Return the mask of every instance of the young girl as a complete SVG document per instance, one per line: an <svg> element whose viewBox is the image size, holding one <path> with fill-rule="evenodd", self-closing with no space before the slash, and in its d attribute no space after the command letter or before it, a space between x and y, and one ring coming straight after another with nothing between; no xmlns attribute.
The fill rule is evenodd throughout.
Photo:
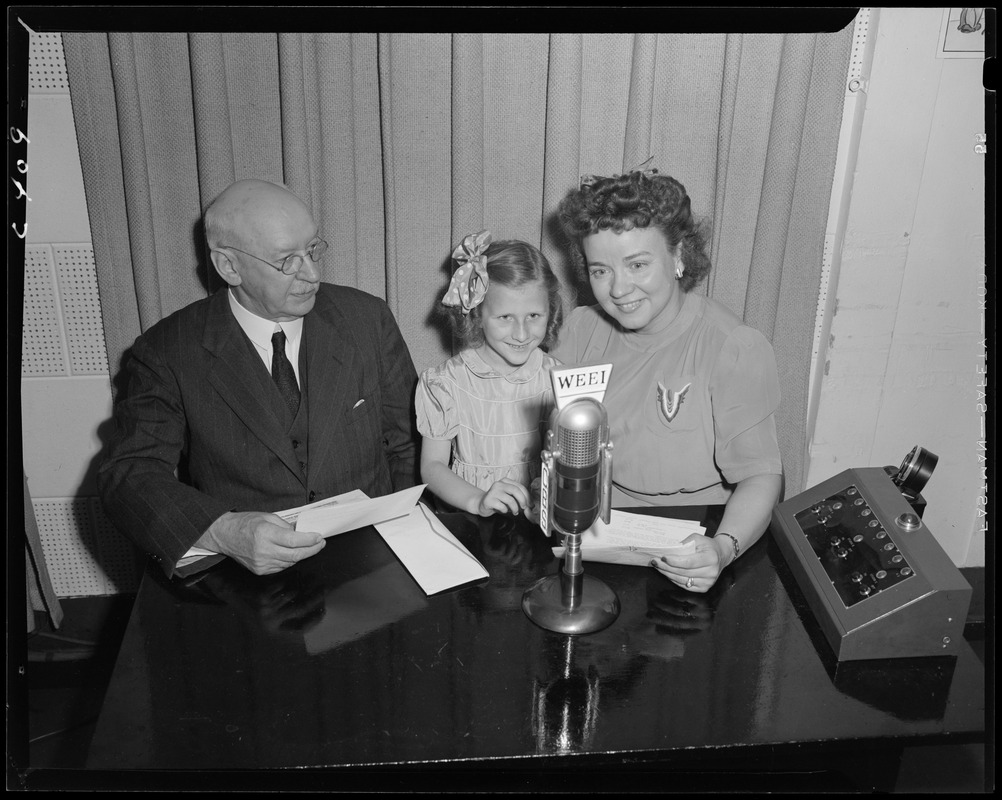
<svg viewBox="0 0 1002 800"><path fill-rule="evenodd" d="M448 307L454 331L463 348L459 354L422 374L416 393L416 418L422 437L421 476L435 495L455 508L487 517L497 513L515 513L532 510L531 486L540 473L541 431L554 405L549 370L560 362L540 350L554 343L563 318L559 282L540 250L522 241L492 241L489 231L467 236L451 255L457 267L442 303Z"/></svg>

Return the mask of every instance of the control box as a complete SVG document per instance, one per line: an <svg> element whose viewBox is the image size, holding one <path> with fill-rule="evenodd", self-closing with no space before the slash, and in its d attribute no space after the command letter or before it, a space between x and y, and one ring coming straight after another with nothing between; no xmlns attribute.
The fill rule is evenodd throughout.
<svg viewBox="0 0 1002 800"><path fill-rule="evenodd" d="M838 661L957 654L973 590L883 468L849 469L778 505L773 513L771 531Z"/></svg>

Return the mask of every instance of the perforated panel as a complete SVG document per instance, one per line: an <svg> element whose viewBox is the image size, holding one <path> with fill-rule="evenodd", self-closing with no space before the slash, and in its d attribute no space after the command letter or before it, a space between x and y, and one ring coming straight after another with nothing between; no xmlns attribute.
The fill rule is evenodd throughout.
<svg viewBox="0 0 1002 800"><path fill-rule="evenodd" d="M96 548L90 510L90 498L70 498L72 499L34 500L33 504L46 561L55 593L60 597L68 597L107 594L107 580L95 557Z"/></svg>
<svg viewBox="0 0 1002 800"><path fill-rule="evenodd" d="M43 93L69 93L68 80L61 35L60 33L32 33L29 38L29 91Z"/></svg>
<svg viewBox="0 0 1002 800"><path fill-rule="evenodd" d="M68 345L71 371L76 375L109 374L109 369L103 329L93 250L90 244L77 245L53 245L63 317Z"/></svg>
<svg viewBox="0 0 1002 800"><path fill-rule="evenodd" d="M26 247L22 343L22 377L66 376L68 372L68 357L60 318L58 301L50 248L46 246Z"/></svg>
<svg viewBox="0 0 1002 800"><path fill-rule="evenodd" d="M849 200L847 186L851 187L867 82L867 76L872 56L872 37L877 24L872 8L860 8L854 23L853 39L846 79L842 121L825 238L811 360L807 427L809 440L813 435L820 395L822 366L825 362L829 345L827 340L835 308L841 241L845 231L845 218Z"/></svg>
<svg viewBox="0 0 1002 800"><path fill-rule="evenodd" d="M136 591L140 574L141 560L135 548L111 527L101 511L98 499L93 497L32 500L46 562L56 596L63 597L102 595Z"/></svg>
<svg viewBox="0 0 1002 800"><path fill-rule="evenodd" d="M109 583L108 593L135 593L138 589L145 558L131 541L118 532L104 514L99 498L91 498L91 505L95 529L95 538L98 543L101 563L107 575Z"/></svg>
<svg viewBox="0 0 1002 800"><path fill-rule="evenodd" d="M855 21L853 46L852 48L847 80L847 84L855 79L860 79L864 78L865 56L865 48L869 32L870 14L870 8L860 8Z"/></svg>
<svg viewBox="0 0 1002 800"><path fill-rule="evenodd" d="M828 294L831 277L831 267L834 251L835 235L830 233L825 235L822 271L820 281L812 354L811 374L814 375L816 361L821 353L821 339L823 335L825 312L828 301Z"/></svg>

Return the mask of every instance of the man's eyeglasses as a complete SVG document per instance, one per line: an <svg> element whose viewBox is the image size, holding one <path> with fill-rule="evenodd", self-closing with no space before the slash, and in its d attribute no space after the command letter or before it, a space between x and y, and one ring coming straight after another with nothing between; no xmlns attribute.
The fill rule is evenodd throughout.
<svg viewBox="0 0 1002 800"><path fill-rule="evenodd" d="M278 264L232 246L220 245L218 249L231 249L256 259L287 275L293 275L299 272L305 262L305 257L297 253L286 257ZM313 262L319 262L328 248L328 243L322 239L318 239L306 249L306 253Z"/></svg>

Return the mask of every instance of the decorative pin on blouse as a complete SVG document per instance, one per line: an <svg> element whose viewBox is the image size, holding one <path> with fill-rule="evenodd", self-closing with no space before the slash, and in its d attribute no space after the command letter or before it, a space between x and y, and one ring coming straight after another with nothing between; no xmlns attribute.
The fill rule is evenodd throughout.
<svg viewBox="0 0 1002 800"><path fill-rule="evenodd" d="M658 382L657 400L659 407L667 422L672 422L676 416L684 399L687 392L691 385L691 383L686 384L681 390L677 391L668 389L660 382Z"/></svg>

